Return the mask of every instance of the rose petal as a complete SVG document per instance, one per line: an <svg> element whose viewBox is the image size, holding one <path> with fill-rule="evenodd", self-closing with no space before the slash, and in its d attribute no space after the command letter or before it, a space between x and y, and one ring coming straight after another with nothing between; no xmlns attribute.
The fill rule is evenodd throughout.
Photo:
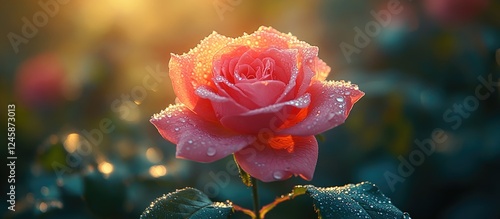
<svg viewBox="0 0 500 219"><path fill-rule="evenodd" d="M296 93L292 93L292 91L296 85L297 78L299 74L299 70L297 65L298 50L294 49L281 50L273 49L268 49L263 55L270 57L274 59L276 63L276 65L283 69L280 71L276 71L275 74L286 74L284 75L276 75L277 78L285 78L289 81L283 81L286 85L286 86L283 92L280 96L276 101L277 102L286 101L292 98L296 97Z"/></svg>
<svg viewBox="0 0 500 219"><path fill-rule="evenodd" d="M277 98L283 93L285 86L284 82L278 81L268 80L266 81L259 81L252 83L240 83L236 84L236 88L237 87L246 94L247 97L260 107L263 107L271 105L275 103Z"/></svg>
<svg viewBox="0 0 500 219"><path fill-rule="evenodd" d="M219 95L227 97L235 101L236 102L248 111L248 110L253 109L258 107L247 95L236 86L230 82L225 78L221 76L218 76L214 77L214 82L216 87L219 94ZM233 112L228 115L238 114L242 112L237 111L239 112ZM223 116L229 114L224 114L218 113ZM218 118L221 116L217 116Z"/></svg>
<svg viewBox="0 0 500 219"><path fill-rule="evenodd" d="M311 81L314 75L315 74L310 65L306 65L302 64L300 70L301 74L300 72L297 76L297 85L295 88L295 95L301 95L306 92L306 91L309 87L311 83ZM314 59L309 59L312 60Z"/></svg>
<svg viewBox="0 0 500 219"><path fill-rule="evenodd" d="M248 111L248 109L239 104L240 103L235 102L233 98L224 97L214 93L208 87L204 86L200 86L196 91L196 94L200 97L206 99L208 99L212 101L212 106L218 118L222 115L227 115L240 114L244 113Z"/></svg>
<svg viewBox="0 0 500 219"><path fill-rule="evenodd" d="M287 92L297 85L295 92L296 97L302 95L310 84L310 80L314 75L314 70L316 70L314 64L318 54L318 48L307 43L299 40L294 36L290 34L284 34L270 27L260 27L257 31L251 34L235 39L233 43L248 46L257 51L265 50L269 48L286 49L292 49L297 50L296 56L294 57L296 60L297 68L301 73L296 76L292 74L293 84L290 89L286 89ZM287 100L286 98L282 97L281 99ZM288 73L292 72L293 71L288 71ZM295 83L296 79L298 83Z"/></svg>
<svg viewBox="0 0 500 219"><path fill-rule="evenodd" d="M250 86L244 85L238 86L243 83L242 81L234 84L230 82L231 76L229 79L220 75L215 76L213 79L220 95L232 98L242 106L251 110L279 102L293 99L296 95L292 91L296 84L296 79L299 72L297 66L296 58L298 54L296 49L286 49L280 50L273 48L271 48L259 54L251 50L244 52L235 67L235 71L241 66L246 68L249 67L248 63L252 63L256 57L263 59L272 59L274 64L274 69L273 76L280 81L284 82L287 86L283 89L277 87L279 83L274 83L277 85L273 87L273 92L280 92L278 93L272 93L273 95L266 94L266 96L257 96L257 98L251 95L256 92L251 91L243 92L242 87L248 88ZM217 61L215 71L223 71L224 67L223 64L228 64L231 62L223 61ZM267 102L271 100L271 103L263 105L262 102ZM234 52L238 54L242 51L235 51ZM279 96L275 98L276 97L268 98L275 95ZM223 116L228 116L225 114L219 114ZM240 73L234 72L235 75ZM236 78L234 81L238 81ZM234 115L235 113L230 114Z"/></svg>
<svg viewBox="0 0 500 219"><path fill-rule="evenodd" d="M348 116L350 111L355 103L365 94L358 89L357 85L342 81L314 81L310 88L308 90L311 94L311 103L308 109L308 113L307 117L295 125L285 129L277 131L278 134L289 135L298 135L302 136L315 135L323 132L341 124L345 121Z"/></svg>
<svg viewBox="0 0 500 219"><path fill-rule="evenodd" d="M274 129L274 127L279 127L283 124L285 119L281 119L281 117L288 117L288 112L292 112L294 108L304 108L308 106L310 102L310 95L311 94L307 93L302 96L294 100L288 101L249 111L242 114L225 116L220 119L221 124L225 127L231 130L242 133L253 134L257 134L263 130L268 128Z"/></svg>
<svg viewBox="0 0 500 219"><path fill-rule="evenodd" d="M176 156L178 157L200 162L211 162L220 159L241 149L255 141L255 136L237 134L229 131L217 124L209 122L191 112L184 104L179 104L170 106L158 114L153 115L150 121L158 130L162 137L177 145Z"/></svg>
<svg viewBox="0 0 500 219"><path fill-rule="evenodd" d="M316 74L314 75L313 80L324 81L328 76L331 70L331 68L322 60L316 57L315 60L315 70Z"/></svg>
<svg viewBox="0 0 500 219"><path fill-rule="evenodd" d="M292 145L291 148L275 149L268 143L260 143L257 141L242 150L235 153L235 157L240 167L252 176L264 182L268 182L287 179L294 175L298 175L307 180L311 180L313 176L318 156L318 145L314 136L306 136L302 137L298 136L291 136Z"/></svg>
<svg viewBox="0 0 500 219"><path fill-rule="evenodd" d="M301 73L297 77L296 95L302 95L307 90L311 83L313 76L315 76L316 64L315 62L317 58L319 48L314 46L310 46L302 49L298 57L299 68Z"/></svg>
<svg viewBox="0 0 500 219"><path fill-rule="evenodd" d="M244 46L229 46L221 48L214 56L213 59L213 67L212 65L214 77L218 76L222 76L230 82L234 84L235 83L234 76L235 68L241 56L251 48Z"/></svg>
<svg viewBox="0 0 500 219"><path fill-rule="evenodd" d="M272 47L282 49L300 49L310 47L312 46L307 43L299 40L291 34L286 34L278 31L271 27L265 27L261 26L258 30L253 33L249 35L245 35L241 37L235 39L233 42L234 45L243 45L248 46L258 51Z"/></svg>
<svg viewBox="0 0 500 219"><path fill-rule="evenodd" d="M172 81L174 91L179 100L195 113L209 120L215 120L215 116L213 111L211 111L210 101L198 97L195 93L196 88L201 85L206 85L210 86L212 82L212 59L219 49L227 45L232 39L213 32L213 33L200 42L198 46L187 53L188 54L178 55L172 54L169 64L169 74Z"/></svg>

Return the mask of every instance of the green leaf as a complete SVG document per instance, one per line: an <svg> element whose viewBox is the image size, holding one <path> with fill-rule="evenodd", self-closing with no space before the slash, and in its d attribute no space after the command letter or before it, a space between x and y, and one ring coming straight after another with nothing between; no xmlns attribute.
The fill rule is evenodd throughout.
<svg viewBox="0 0 500 219"><path fill-rule="evenodd" d="M217 219L228 218L232 212L232 204L230 203L212 202L205 194L198 190L193 188L184 188L158 198L143 212L140 218L143 219L187 219L185 218L194 219Z"/></svg>
<svg viewBox="0 0 500 219"><path fill-rule="evenodd" d="M239 175L242 181L246 186L251 187L253 185L252 181L252 177L239 166L238 161L237 163L235 156L234 159L234 163L235 161L237 168L238 166L239 174Z"/></svg>
<svg viewBox="0 0 500 219"><path fill-rule="evenodd" d="M301 186L296 186L293 191L304 191L300 189L305 188L308 195L313 198L315 207L319 214L319 218L328 219L362 218L379 219L393 218L398 219L408 219L410 218L408 213L404 213L394 206L391 202L373 183L368 182L364 182L355 185L351 184L339 187L319 188L311 185Z"/></svg>

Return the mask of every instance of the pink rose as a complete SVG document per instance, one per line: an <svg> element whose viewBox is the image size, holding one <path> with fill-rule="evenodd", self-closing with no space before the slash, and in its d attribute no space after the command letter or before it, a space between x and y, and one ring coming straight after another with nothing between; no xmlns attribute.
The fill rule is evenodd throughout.
<svg viewBox="0 0 500 219"><path fill-rule="evenodd" d="M15 92L20 101L28 107L34 109L38 108L55 109L57 105L61 104L63 100L64 77L66 73L59 57L52 53L42 53L23 62L16 74L15 85Z"/></svg>
<svg viewBox="0 0 500 219"><path fill-rule="evenodd" d="M283 34L270 27L262 27L254 33L233 39L214 32L206 38L195 48L183 55L172 55L169 65L169 73L177 99L177 103L154 115L151 120L163 137L177 145L176 156L200 162L213 162L234 153L237 163L250 175L265 182L287 179L293 175L298 175L307 180L311 180L315 169L318 153L318 145L314 135L319 134L344 122L353 106L364 94L356 85L342 81L325 81L331 69L317 56L319 48L300 41L290 34Z"/></svg>

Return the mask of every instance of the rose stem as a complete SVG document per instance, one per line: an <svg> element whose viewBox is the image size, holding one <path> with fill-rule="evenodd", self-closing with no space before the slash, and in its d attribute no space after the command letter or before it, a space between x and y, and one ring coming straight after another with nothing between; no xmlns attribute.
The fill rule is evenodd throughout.
<svg viewBox="0 0 500 219"><path fill-rule="evenodd" d="M250 177L251 179L252 186L253 198L253 205L256 218L257 219L262 219L260 218L259 209L259 201L257 185L257 181L254 177Z"/></svg>

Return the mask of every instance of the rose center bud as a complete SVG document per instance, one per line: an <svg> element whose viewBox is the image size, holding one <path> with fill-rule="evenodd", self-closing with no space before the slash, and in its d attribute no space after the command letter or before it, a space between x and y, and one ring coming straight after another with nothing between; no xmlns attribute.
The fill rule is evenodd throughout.
<svg viewBox="0 0 500 219"><path fill-rule="evenodd" d="M248 64L243 63L237 67L234 72L234 76L235 82L239 83L243 82L248 83L259 81L274 80L273 75L274 67L275 63L273 59L269 58L263 58L265 59L256 58L252 63Z"/></svg>
<svg viewBox="0 0 500 219"><path fill-rule="evenodd" d="M220 56L220 58L214 62L214 82L218 89L219 95L231 98L238 103L249 110L256 109L274 104L278 101L278 99L283 93L290 78L290 71L280 62L290 61L276 55L282 52L274 48L267 49L267 51L259 52L246 48L244 50L240 49Z"/></svg>
<svg viewBox="0 0 500 219"><path fill-rule="evenodd" d="M269 138L267 143L273 148L276 149L285 149L290 153L294 151L294 148L295 144L291 135L287 135L289 136L275 136L271 138Z"/></svg>

